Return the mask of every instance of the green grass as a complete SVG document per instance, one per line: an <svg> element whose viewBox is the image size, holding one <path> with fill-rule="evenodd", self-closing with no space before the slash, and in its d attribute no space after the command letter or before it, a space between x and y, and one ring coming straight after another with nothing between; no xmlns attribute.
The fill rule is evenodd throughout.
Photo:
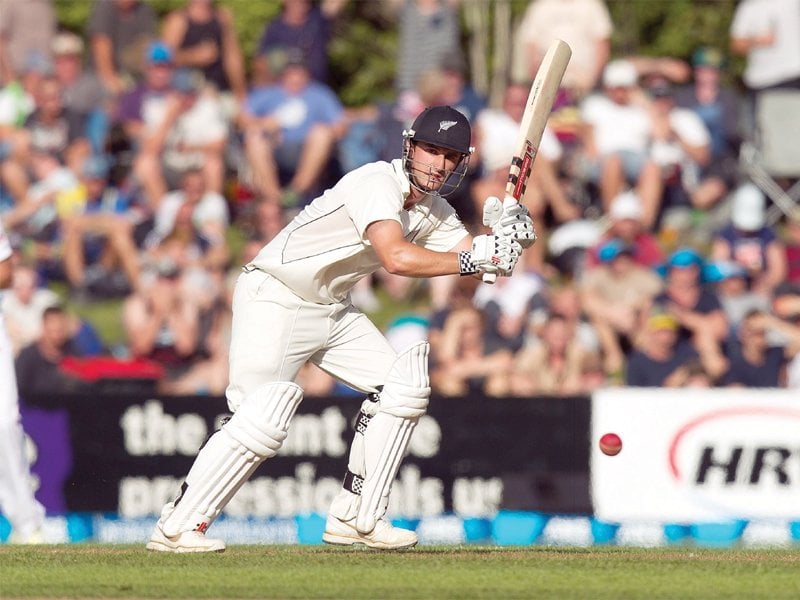
<svg viewBox="0 0 800 600"><path fill-rule="evenodd" d="M764 550L641 549L606 547L583 549L536 547L512 548L468 546L424 547L397 553L312 546L235 546L218 555L176 555L145 552L141 546L73 545L68 546L0 547L0 598L89 598L461 598L653 599L718 598L800 598L800 550Z"/></svg>

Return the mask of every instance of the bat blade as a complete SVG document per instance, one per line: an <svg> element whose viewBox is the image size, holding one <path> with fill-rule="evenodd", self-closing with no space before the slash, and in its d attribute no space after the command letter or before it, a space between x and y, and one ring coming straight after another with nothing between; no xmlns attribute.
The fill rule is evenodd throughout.
<svg viewBox="0 0 800 600"><path fill-rule="evenodd" d="M568 44L561 40L555 40L548 49L539 67L531 87L515 145L506 187L506 196L520 202L524 194L552 106L571 56L572 52ZM496 274L485 273L482 280L492 284L496 279Z"/></svg>
<svg viewBox="0 0 800 600"><path fill-rule="evenodd" d="M540 65L530 90L515 146L506 189L507 194L519 202L523 196L530 174L555 97L561 84L562 79L572 53L570 47L561 40L556 40L548 49Z"/></svg>

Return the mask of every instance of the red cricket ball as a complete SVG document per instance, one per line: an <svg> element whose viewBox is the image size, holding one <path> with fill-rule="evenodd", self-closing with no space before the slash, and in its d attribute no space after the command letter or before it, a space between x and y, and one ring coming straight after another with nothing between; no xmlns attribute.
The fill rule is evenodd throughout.
<svg viewBox="0 0 800 600"><path fill-rule="evenodd" d="M614 433L606 433L599 439L599 447L603 453L609 456L615 456L622 450L622 442L620 437Z"/></svg>

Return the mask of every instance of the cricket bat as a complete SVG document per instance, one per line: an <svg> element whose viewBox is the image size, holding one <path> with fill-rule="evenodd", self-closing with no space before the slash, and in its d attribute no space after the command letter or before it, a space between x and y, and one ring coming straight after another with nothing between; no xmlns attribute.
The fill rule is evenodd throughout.
<svg viewBox="0 0 800 600"><path fill-rule="evenodd" d="M520 127L516 141L506 186L506 201L520 202L524 194L533 165L553 103L572 53L568 44L561 40L555 40L548 49L540 65L530 90L525 110L520 123ZM492 283L496 280L496 274L486 272L483 276L483 282ZM484 224L491 225L487 221L487 209L484 209ZM502 207L497 206L494 211L502 211Z"/></svg>

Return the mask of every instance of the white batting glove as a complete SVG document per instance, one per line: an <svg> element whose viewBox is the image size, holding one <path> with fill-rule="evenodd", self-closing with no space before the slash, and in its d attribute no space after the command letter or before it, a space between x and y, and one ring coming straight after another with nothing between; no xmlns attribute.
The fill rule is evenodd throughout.
<svg viewBox="0 0 800 600"><path fill-rule="evenodd" d="M484 225L491 227L494 234L512 239L518 242L523 249L532 246L537 238L533 223L527 208L522 204L507 196L502 204L498 198L491 196L486 199L484 204L483 219Z"/></svg>
<svg viewBox="0 0 800 600"><path fill-rule="evenodd" d="M483 235L474 237L470 257L474 268L473 272L509 276L518 262L522 249L519 243L514 240L495 235Z"/></svg>

